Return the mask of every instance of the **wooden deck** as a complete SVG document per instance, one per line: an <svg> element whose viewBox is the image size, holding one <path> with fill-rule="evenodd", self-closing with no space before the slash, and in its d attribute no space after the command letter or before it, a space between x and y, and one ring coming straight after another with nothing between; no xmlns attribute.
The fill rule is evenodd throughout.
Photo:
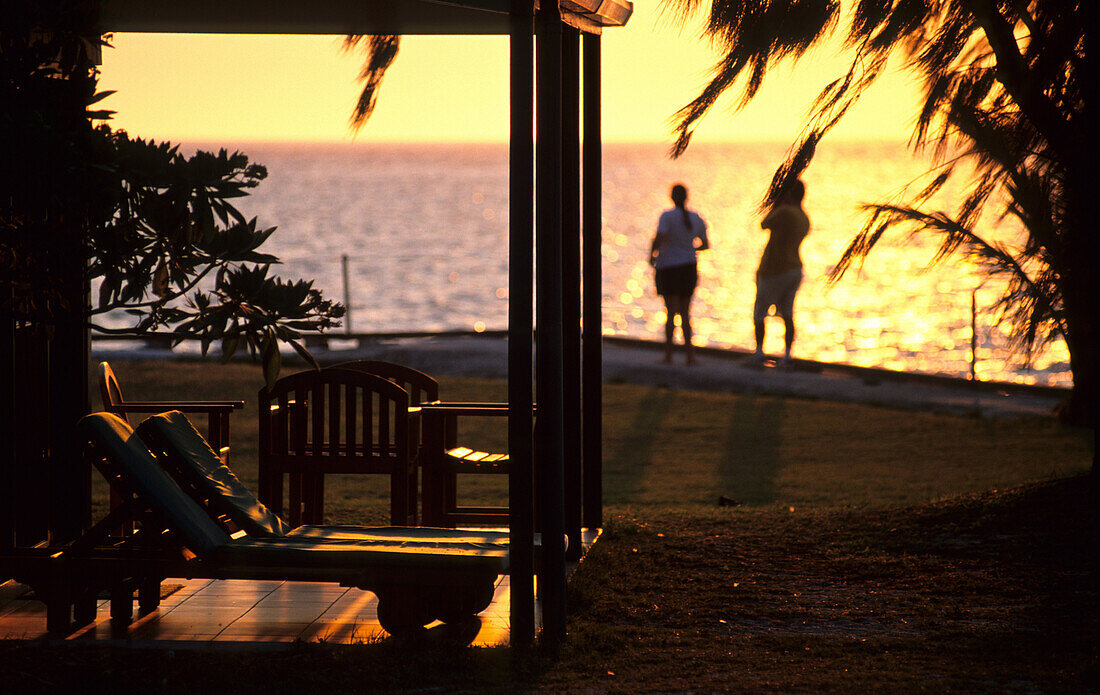
<svg viewBox="0 0 1100 695"><path fill-rule="evenodd" d="M377 642L389 638L376 619L377 598L371 592L322 583L198 579L194 580L166 579L161 587L164 597L158 610L137 618L125 633L112 631L107 598L100 600L96 621L69 636L64 641L90 641L111 644L173 648L256 648L286 646L302 642L323 642L333 644L357 644ZM31 640L47 638L45 604L35 599L29 587L11 581L0 585L0 640ZM478 616L481 625L445 626L439 622L428 627L429 634L447 634L475 646L505 646L509 644L510 576L498 577L493 603ZM585 532L584 546L587 551L598 534Z"/></svg>
<svg viewBox="0 0 1100 695"><path fill-rule="evenodd" d="M370 592L328 584L295 582L222 580L168 580L161 587L165 596L158 610L136 619L127 632L113 632L109 616L109 600L100 600L97 620L65 639L114 643L146 642L192 648L322 642L337 644L375 643L389 637L376 620L376 597ZM46 605L34 599L28 587L10 582L0 587L0 639L45 639ZM498 583L493 602L480 616L480 626L471 643L476 646L507 645L509 637L509 578L505 575ZM463 626L472 632L477 626Z"/></svg>

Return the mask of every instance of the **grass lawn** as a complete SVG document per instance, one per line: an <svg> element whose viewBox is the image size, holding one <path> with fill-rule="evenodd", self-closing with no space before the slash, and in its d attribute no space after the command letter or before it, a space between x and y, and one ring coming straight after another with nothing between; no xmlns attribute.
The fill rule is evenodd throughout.
<svg viewBox="0 0 1100 695"><path fill-rule="evenodd" d="M681 391L625 384L607 384L604 389L604 498L608 509L629 511L683 509L686 513L712 509L721 495L740 502L742 510L783 509L879 508L921 503L951 495L970 493L1073 474L1088 468L1092 454L1092 432L1063 428L1052 420L992 420L922 413L843 403L763 396ZM112 364L126 398L133 400L245 399L246 406L232 415L231 466L248 485L256 480L256 396L263 382L259 368L251 364L184 361L149 361ZM389 489L380 476L353 476L326 482L328 520L335 523L386 523ZM505 382L443 376L440 389L443 400L506 401ZM461 443L485 450L505 450L505 421L500 418L462 419ZM503 490L503 478L476 475L462 490L465 499L486 498Z"/></svg>
<svg viewBox="0 0 1100 695"><path fill-rule="evenodd" d="M982 420L819 401L678 391L611 383L605 387L604 433L606 533L569 582L570 637L557 655L394 643L345 648L307 646L276 654L134 653L13 643L0 646L0 692L48 692L98 682L119 692L380 692L405 691L459 692L1095 692L1097 687L1096 517L1086 472L1093 458L1094 432L1064 428L1049 420ZM245 410L233 417L232 465L250 485L255 479L255 395L263 380L253 366L186 362L138 362L113 365L128 399L248 399ZM381 481L343 480L329 487L327 515L332 522L385 523L387 504ZM470 379L442 379L444 400L503 400L504 383ZM504 431L470 428L462 436L482 448L502 447ZM461 491L468 498L492 499L500 490L470 485ZM735 500L736 506L717 506L719 495Z"/></svg>

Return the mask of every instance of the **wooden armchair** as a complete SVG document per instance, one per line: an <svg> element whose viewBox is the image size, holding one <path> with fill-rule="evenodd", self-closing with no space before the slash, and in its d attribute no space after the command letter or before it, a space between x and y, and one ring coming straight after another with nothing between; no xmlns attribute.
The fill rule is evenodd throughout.
<svg viewBox="0 0 1100 695"><path fill-rule="evenodd" d="M287 519L292 526L323 523L325 474L381 474L390 476L391 523L396 526L409 525L415 521L418 474L413 452L416 448L406 390L393 382L376 375L344 369L309 370L279 379L273 387L259 392L259 497L276 515L283 511L284 478L289 480Z"/></svg>
<svg viewBox="0 0 1100 695"><path fill-rule="evenodd" d="M487 527L507 527L510 523L510 510L508 506L481 506L459 505L457 498L458 475L507 475L511 473L510 454L478 451L457 443L457 422L459 417L508 417L508 404L492 403L473 404L435 403L420 407L424 435L422 448L423 490L423 523L430 526L449 527L464 525Z"/></svg>
<svg viewBox="0 0 1100 695"><path fill-rule="evenodd" d="M99 384L103 410L117 415L128 423L127 413L158 413L175 410L188 414L198 413L207 415L207 440L213 449L218 452L223 462L228 464L230 436L230 414L232 410L244 408L244 401L124 401L119 384L109 363L104 361L99 364Z"/></svg>
<svg viewBox="0 0 1100 695"><path fill-rule="evenodd" d="M381 376L401 386L408 393L410 408L419 409L419 422L411 422L411 426L419 425L419 430L411 435L418 446L415 454L422 473L422 523L427 526L453 527L459 524L500 527L509 525L509 507L473 506L459 506L457 499L458 474L507 475L510 471L509 454L479 451L457 444L458 417L508 417L507 403L491 403L439 401L439 384L433 377L405 365L375 360L362 360L337 364L326 368L357 371Z"/></svg>

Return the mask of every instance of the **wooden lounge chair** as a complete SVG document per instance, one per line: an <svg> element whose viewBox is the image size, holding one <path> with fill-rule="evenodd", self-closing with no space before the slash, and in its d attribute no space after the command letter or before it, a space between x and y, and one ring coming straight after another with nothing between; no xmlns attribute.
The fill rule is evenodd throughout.
<svg viewBox="0 0 1100 695"><path fill-rule="evenodd" d="M392 539L411 544L437 544L452 547L467 546L476 550L492 545L508 548L510 534L504 531L418 527L413 535L405 527L371 527L340 525L305 525L291 528L265 506L236 476L229 467L221 463L207 442L181 412L169 412L147 418L137 429L138 434L154 454L162 466L188 494L230 533L241 531L252 537L279 537L289 540L322 538L352 540ZM541 535L535 534L535 547L541 547Z"/></svg>
<svg viewBox="0 0 1100 695"><path fill-rule="evenodd" d="M308 525L291 528L265 506L237 477L229 467L223 464L202 436L181 412L174 411L149 417L137 429L137 434L155 455L160 464L187 493L231 534L239 530L254 538L315 539L322 538L352 540L398 539L411 544L435 544L457 547L466 545L474 549L495 545L507 548L509 540L508 532L480 531L474 532L417 527L414 535L405 527L324 526Z"/></svg>
<svg viewBox="0 0 1100 695"><path fill-rule="evenodd" d="M474 615L490 603L496 578L507 569L508 550L499 544L448 543L433 532L425 539L415 527L381 538L337 539L231 536L163 470L147 447L125 422L113 414L99 413L84 417L78 425L92 460L124 502L58 558L71 595L87 596L91 589L104 585L127 588L112 592L112 618L126 622L132 610L132 585L146 586L169 577L333 582L372 591L378 596L378 615L381 626L392 634L415 630L436 618L454 622ZM134 536L121 539L108 537L124 515L139 524ZM78 621L88 618L86 603L78 600Z"/></svg>
<svg viewBox="0 0 1100 695"><path fill-rule="evenodd" d="M172 402L150 401L126 401L113 371L108 362L104 361L99 364L99 385L102 404L104 411L114 413L128 423L128 413L150 414L176 410L187 413L207 414L207 440L224 461L228 462L230 447L230 414L232 410L244 408L244 401L184 401Z"/></svg>
<svg viewBox="0 0 1100 695"><path fill-rule="evenodd" d="M266 387L259 392L259 498L278 515L283 511L283 478L289 478L287 518L292 525L323 523L325 474L382 474L390 477L391 525L400 526L415 523L418 474L415 459L416 443L406 391L392 381L371 374L343 369L308 370L279 379L270 389Z"/></svg>

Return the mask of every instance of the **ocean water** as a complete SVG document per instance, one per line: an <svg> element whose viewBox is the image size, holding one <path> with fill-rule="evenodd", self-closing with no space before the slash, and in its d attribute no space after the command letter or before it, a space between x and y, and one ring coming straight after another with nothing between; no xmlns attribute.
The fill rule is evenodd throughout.
<svg viewBox="0 0 1100 695"><path fill-rule="evenodd" d="M263 224L280 228L264 248L282 258L282 276L311 278L334 300L350 295L351 327L356 332L507 328L508 174L506 145L274 144L240 145L253 160L268 166L269 178L238 206ZM837 283L828 284L825 277L865 218L858 205L896 195L928 167L899 144L841 143L823 145L804 178L811 231L803 246L805 278L796 303L796 357L905 370L964 376L971 368L971 299L977 298L977 376L986 380L1068 385L1071 379L1064 345L1053 344L1026 369L1008 357L1006 336L995 327L994 303L1000 290L964 258L929 267L937 243L930 237L896 235L881 242L861 269L853 269ZM753 345L752 309L755 269L767 235L759 229L759 203L787 144L695 145L681 160L669 160L662 145L605 145L603 180L603 332L657 340L663 337L664 307L653 287L647 256L659 213L669 206L668 189L677 181L689 187L689 206L707 219L712 250L700 253L700 283L692 309L697 344L748 349ZM782 353L782 321L769 318L766 352ZM1010 242L1019 232L1006 222L989 219L983 232ZM951 210L961 191L947 188L931 206ZM349 285L343 283L342 259L347 256Z"/></svg>

